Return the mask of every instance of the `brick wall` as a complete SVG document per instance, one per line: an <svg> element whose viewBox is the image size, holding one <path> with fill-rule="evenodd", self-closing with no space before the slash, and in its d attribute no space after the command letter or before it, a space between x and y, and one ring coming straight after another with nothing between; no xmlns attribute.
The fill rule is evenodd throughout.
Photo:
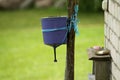
<svg viewBox="0 0 120 80"><path fill-rule="evenodd" d="M104 31L105 29L104 33L105 31L105 47L111 50L112 61L111 72L111 80L120 80L120 0L108 0L108 10L105 11L105 22L104 27L105 25L104 29L105 27Z"/></svg>

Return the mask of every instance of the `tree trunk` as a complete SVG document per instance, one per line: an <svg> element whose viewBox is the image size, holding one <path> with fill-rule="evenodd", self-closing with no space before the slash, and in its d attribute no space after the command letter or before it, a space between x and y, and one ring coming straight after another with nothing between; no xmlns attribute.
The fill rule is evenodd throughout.
<svg viewBox="0 0 120 80"><path fill-rule="evenodd" d="M75 32L73 28L72 28L70 32L68 33L67 38L67 50L66 63L65 77L65 80L74 80L74 50L75 36ZM76 5L76 0L68 0L68 21L67 25L71 24L70 23L70 19L72 14L73 14L74 8L75 3Z"/></svg>

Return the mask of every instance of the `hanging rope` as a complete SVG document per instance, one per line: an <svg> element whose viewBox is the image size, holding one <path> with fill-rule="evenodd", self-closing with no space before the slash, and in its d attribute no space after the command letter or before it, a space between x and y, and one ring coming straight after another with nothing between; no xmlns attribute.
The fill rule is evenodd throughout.
<svg viewBox="0 0 120 80"><path fill-rule="evenodd" d="M77 16L79 8L78 7L80 6L76 5L74 7L74 12L71 17L70 20L70 24L68 26L68 31L71 32L69 31L73 28L76 34L79 34L78 27L77 22L78 24L78 21Z"/></svg>
<svg viewBox="0 0 120 80"><path fill-rule="evenodd" d="M71 28L72 30L72 27L77 35L79 34L78 25L77 26L78 21L77 16L79 8L78 4L77 6L76 4L74 7L74 12L71 17L70 20L70 24L68 24L67 29L67 31L63 40L63 42L66 40L68 32L70 32Z"/></svg>

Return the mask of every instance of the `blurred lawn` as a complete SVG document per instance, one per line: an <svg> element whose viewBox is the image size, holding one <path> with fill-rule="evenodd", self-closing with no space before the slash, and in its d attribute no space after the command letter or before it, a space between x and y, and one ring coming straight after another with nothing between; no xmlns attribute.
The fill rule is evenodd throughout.
<svg viewBox="0 0 120 80"><path fill-rule="evenodd" d="M41 9L24 10L14 11L0 11L0 80L64 80L65 65L66 59L66 47L67 46L63 45L57 48L57 56L58 62L56 63L53 62L53 49L50 47L43 44L43 41L41 29L40 18L50 16L55 16L66 15L66 11L64 10L57 10L52 8L50 9L45 9L47 10ZM80 35L76 36L75 55L75 80L88 80L88 74L92 72L91 68L92 64L88 59L86 50L87 48L92 46L97 45L103 46L104 42L103 18L103 14L101 13L88 13L90 14L84 13L79 13L79 17L80 21L79 26Z"/></svg>

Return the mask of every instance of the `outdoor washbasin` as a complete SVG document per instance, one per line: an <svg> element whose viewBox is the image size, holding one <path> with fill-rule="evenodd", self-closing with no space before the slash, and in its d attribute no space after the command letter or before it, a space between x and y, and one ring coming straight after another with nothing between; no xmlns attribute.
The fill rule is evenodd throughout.
<svg viewBox="0 0 120 80"><path fill-rule="evenodd" d="M47 18L42 18L41 22L42 24L42 29L43 35L44 43L51 46L56 47L62 44L65 44L66 43L67 33L67 28L66 24L67 20L67 17L49 17Z"/></svg>

